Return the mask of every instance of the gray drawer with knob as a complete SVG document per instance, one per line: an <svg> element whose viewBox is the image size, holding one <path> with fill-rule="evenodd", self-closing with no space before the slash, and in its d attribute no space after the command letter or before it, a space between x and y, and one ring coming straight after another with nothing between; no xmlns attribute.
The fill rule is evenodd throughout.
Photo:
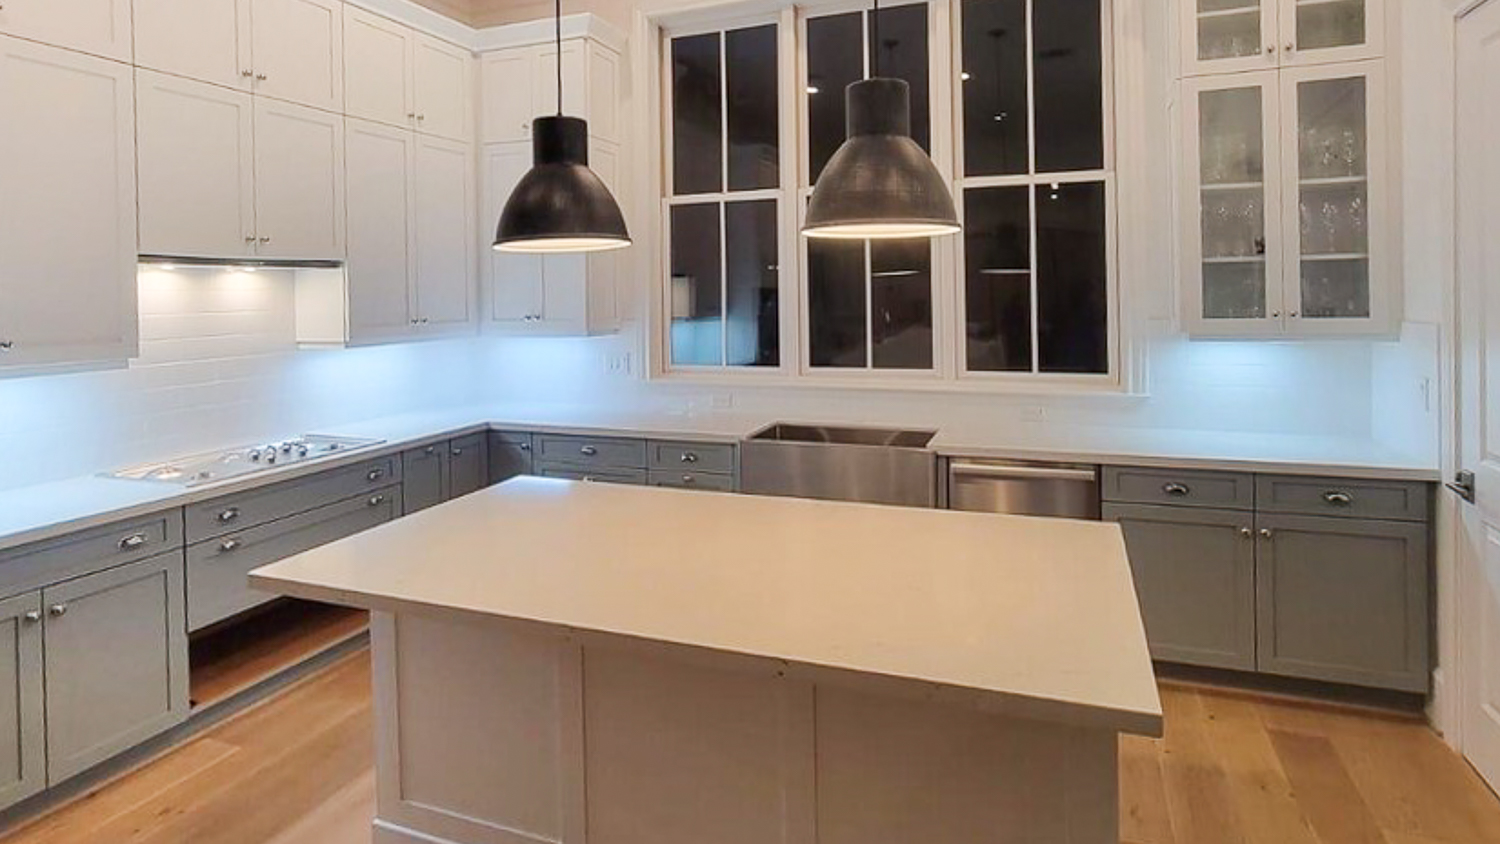
<svg viewBox="0 0 1500 844"><path fill-rule="evenodd" d="M733 476L713 473L654 469L649 471L648 480L650 486L725 492L735 492L735 484Z"/></svg>
<svg viewBox="0 0 1500 844"><path fill-rule="evenodd" d="M684 471L695 473L713 473L731 475L735 473L735 446L727 444L707 444L661 441L648 442L649 468L653 470Z"/></svg>
<svg viewBox="0 0 1500 844"><path fill-rule="evenodd" d="M1256 491L1255 476L1245 473L1126 467L1105 467L1102 500L1113 502L1250 510L1254 508Z"/></svg>
<svg viewBox="0 0 1500 844"><path fill-rule="evenodd" d="M273 522L193 544L187 549L187 626L191 633L275 599L273 595L250 588L247 578L249 571L330 543L396 519L402 512L402 488L396 484Z"/></svg>
<svg viewBox="0 0 1500 844"><path fill-rule="evenodd" d="M186 536L190 544L311 510L324 505L401 482L401 455L389 455L343 468L258 489L226 496L186 508Z"/></svg>
<svg viewBox="0 0 1500 844"><path fill-rule="evenodd" d="M0 552L0 595L12 595L70 578L137 561L182 548L184 539L181 510L175 509Z"/></svg>
<svg viewBox="0 0 1500 844"><path fill-rule="evenodd" d="M541 466L536 474L541 477L576 481L623 484L628 485L647 485L648 475L645 469L614 469L592 470L584 468L564 466Z"/></svg>
<svg viewBox="0 0 1500 844"><path fill-rule="evenodd" d="M490 432L488 446L489 484L498 484L516 477L531 474L534 470L532 455L533 449L533 437L530 433L510 432Z"/></svg>
<svg viewBox="0 0 1500 844"><path fill-rule="evenodd" d="M1419 482L1379 481L1291 476L1257 476L1257 509L1262 512L1423 522L1428 519L1431 485Z"/></svg>
<svg viewBox="0 0 1500 844"><path fill-rule="evenodd" d="M645 441L633 439L543 435L535 439L535 458L539 463L562 464L591 468L610 469L645 469L647 465L647 449Z"/></svg>

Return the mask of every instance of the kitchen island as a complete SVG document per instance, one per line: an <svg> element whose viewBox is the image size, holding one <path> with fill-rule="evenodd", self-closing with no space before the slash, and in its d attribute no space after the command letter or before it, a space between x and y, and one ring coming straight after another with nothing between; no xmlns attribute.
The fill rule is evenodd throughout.
<svg viewBox="0 0 1500 844"><path fill-rule="evenodd" d="M373 610L378 785L377 844L580 842L595 844L874 844L885 842L1114 844L1118 839L1117 735L1159 735L1163 719L1123 541L1116 525L598 485L525 477L259 570L251 583L272 592Z"/></svg>

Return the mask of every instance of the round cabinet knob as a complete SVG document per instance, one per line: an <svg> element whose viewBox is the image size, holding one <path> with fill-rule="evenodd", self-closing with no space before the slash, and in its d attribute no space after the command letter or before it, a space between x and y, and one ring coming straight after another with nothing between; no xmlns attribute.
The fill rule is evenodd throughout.
<svg viewBox="0 0 1500 844"><path fill-rule="evenodd" d="M254 76L257 81L267 81L268 77L267 74L259 73Z"/></svg>
<svg viewBox="0 0 1500 844"><path fill-rule="evenodd" d="M0 340L0 353L13 351L15 345L14 341L6 340Z"/></svg>
<svg viewBox="0 0 1500 844"><path fill-rule="evenodd" d="M451 456L456 457L460 457L464 454L464 450L461 448L453 448L451 451Z"/></svg>
<svg viewBox="0 0 1500 844"><path fill-rule="evenodd" d="M1253 530L1249 527L1244 527L1240 529L1240 533L1243 538L1248 539L1253 536Z"/></svg>
<svg viewBox="0 0 1500 844"><path fill-rule="evenodd" d="M238 508L229 508L219 513L218 518L219 522L224 523L232 522L239 518L240 512Z"/></svg>
<svg viewBox="0 0 1500 844"><path fill-rule="evenodd" d="M1296 49L1295 43L1287 43L1284 47L1284 51L1288 53L1294 52Z"/></svg>
<svg viewBox="0 0 1500 844"><path fill-rule="evenodd" d="M51 617L58 618L65 616L68 611L68 605L64 604L54 604L48 608L48 613Z"/></svg>
<svg viewBox="0 0 1500 844"><path fill-rule="evenodd" d="M233 538L229 538L224 540L220 543L219 548L221 553L229 553L239 549L242 543L239 539Z"/></svg>
<svg viewBox="0 0 1500 844"><path fill-rule="evenodd" d="M263 244L267 244L271 243L272 239L270 236L264 236L259 238L259 242Z"/></svg>
<svg viewBox="0 0 1500 844"><path fill-rule="evenodd" d="M377 495L371 497L367 502L370 507L378 507L385 503L386 499L385 495Z"/></svg>
<svg viewBox="0 0 1500 844"><path fill-rule="evenodd" d="M1277 51L1277 46L1273 44L1265 46L1265 52L1269 55L1274 55Z"/></svg>
<svg viewBox="0 0 1500 844"><path fill-rule="evenodd" d="M42 618L42 613L37 610L26 611L22 617L25 622L32 624L39 622Z"/></svg>
<svg viewBox="0 0 1500 844"><path fill-rule="evenodd" d="M522 443L519 447L520 450L524 452L528 452L532 450L532 447L530 443Z"/></svg>
<svg viewBox="0 0 1500 844"><path fill-rule="evenodd" d="M432 456L436 454L436 446L429 446L425 448L424 453L428 456Z"/></svg>
<svg viewBox="0 0 1500 844"><path fill-rule="evenodd" d="M417 115L413 112L409 112L406 116L410 119L415 119Z"/></svg>
<svg viewBox="0 0 1500 844"><path fill-rule="evenodd" d="M684 474L681 479L683 484L688 485L692 485L696 483L696 479L693 475Z"/></svg>
<svg viewBox="0 0 1500 844"><path fill-rule="evenodd" d="M1273 538L1273 533L1269 528L1264 528L1259 531L1260 537L1268 540Z"/></svg>
<svg viewBox="0 0 1500 844"><path fill-rule="evenodd" d="M384 476L384 470L377 468L367 472L367 481L374 482L381 480Z"/></svg>
<svg viewBox="0 0 1500 844"><path fill-rule="evenodd" d="M143 534L134 534L119 541L118 546L121 550L132 550L137 549L145 545L147 541L147 537Z"/></svg>
<svg viewBox="0 0 1500 844"><path fill-rule="evenodd" d="M416 118L419 123L425 121L425 114L416 114Z"/></svg>
<svg viewBox="0 0 1500 844"><path fill-rule="evenodd" d="M686 452L681 455L680 461L685 464L694 464L699 461L699 457L694 453L690 452Z"/></svg>

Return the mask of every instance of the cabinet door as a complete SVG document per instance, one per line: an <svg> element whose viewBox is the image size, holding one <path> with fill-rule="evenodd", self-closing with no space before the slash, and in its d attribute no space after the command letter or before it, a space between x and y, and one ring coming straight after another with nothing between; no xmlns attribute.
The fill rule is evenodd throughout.
<svg viewBox="0 0 1500 844"><path fill-rule="evenodd" d="M253 119L252 97L245 93L141 69L137 74L140 249L141 254L219 258L255 255Z"/></svg>
<svg viewBox="0 0 1500 844"><path fill-rule="evenodd" d="M1283 166L1283 237L1286 243L1284 274L1290 333L1301 335L1375 334L1395 330L1388 252L1388 224L1383 75L1377 61L1338 66L1287 70L1281 73L1284 141Z"/></svg>
<svg viewBox="0 0 1500 844"><path fill-rule="evenodd" d="M1249 670L1255 669L1256 627L1255 583L1256 561L1250 513L1192 508L1105 504L1104 519L1121 523L1153 657L1158 660L1222 668Z"/></svg>
<svg viewBox="0 0 1500 844"><path fill-rule="evenodd" d="M1384 0L1279 0L1282 65L1303 65L1373 58L1382 55L1384 46Z"/></svg>
<svg viewBox="0 0 1500 844"><path fill-rule="evenodd" d="M132 69L128 66L70 51L0 36L0 112L5 118L0 137L0 321L0 367L121 360L134 356L137 349L137 263L135 130Z"/></svg>
<svg viewBox="0 0 1500 844"><path fill-rule="evenodd" d="M348 257L347 272L350 337L355 342L371 342L406 337L416 332L416 317L411 294L415 267L411 236L414 134L408 130L350 119L346 131Z"/></svg>
<svg viewBox="0 0 1500 844"><path fill-rule="evenodd" d="M8 807L41 791L46 785L41 615L41 597L38 592L0 601L0 808Z"/></svg>
<svg viewBox="0 0 1500 844"><path fill-rule="evenodd" d="M45 618L44 622L48 784L57 784L177 724L185 717L189 706L183 553L174 552L78 579L44 590Z"/></svg>
<svg viewBox="0 0 1500 844"><path fill-rule="evenodd" d="M587 42L580 40L569 40L562 44L563 65L562 69L564 89L562 107L562 113L589 119L590 113ZM533 115L552 115L558 112L558 83L557 48L550 44L536 48L536 72L532 109ZM590 135L596 131L591 122Z"/></svg>
<svg viewBox="0 0 1500 844"><path fill-rule="evenodd" d="M1183 84L1184 137L1182 218L1184 325L1194 336L1237 336L1279 334L1282 329L1282 231L1279 200L1280 148L1277 72L1266 72L1189 80Z"/></svg>
<svg viewBox="0 0 1500 844"><path fill-rule="evenodd" d="M471 138L472 108L472 55L462 48L419 34L414 41L413 59L416 127L421 132L467 143Z"/></svg>
<svg viewBox="0 0 1500 844"><path fill-rule="evenodd" d="M484 151L485 167L484 210L481 223L485 256L486 282L489 298L489 317L495 327L510 331L520 332L534 327L543 314L543 257L502 252L488 248L504 206L518 182L532 165L532 152L529 142L488 146Z"/></svg>
<svg viewBox="0 0 1500 844"><path fill-rule="evenodd" d="M288 103L255 98L255 155L258 252L263 257L315 260L342 260L345 256L344 117Z"/></svg>
<svg viewBox="0 0 1500 844"><path fill-rule="evenodd" d="M1423 524L1298 516L1260 516L1258 583L1258 668L1265 673L1424 693L1429 680L1429 536Z"/></svg>
<svg viewBox="0 0 1500 844"><path fill-rule="evenodd" d="M347 4L344 8L344 67L345 109L346 115L409 128L415 121L412 86L412 57L413 33L399 24Z"/></svg>
<svg viewBox="0 0 1500 844"><path fill-rule="evenodd" d="M419 134L415 140L415 214L414 221L416 264L416 311L421 321L421 332L430 335L471 332L475 322L476 275L472 188L472 151L467 144Z"/></svg>
<svg viewBox="0 0 1500 844"><path fill-rule="evenodd" d="M449 484L448 443L444 442L406 451L403 455L403 496L406 514L412 514L447 501Z"/></svg>
<svg viewBox="0 0 1500 844"><path fill-rule="evenodd" d="M130 63L132 57L131 0L8 0L0 5L0 32Z"/></svg>
<svg viewBox="0 0 1500 844"><path fill-rule="evenodd" d="M1281 47L1278 31L1278 18L1282 0L1184 0L1178 5L1181 27L1183 72L1185 76L1267 69L1279 66Z"/></svg>
<svg viewBox="0 0 1500 844"><path fill-rule="evenodd" d="M341 111L343 107L342 4L339 0L252 0L252 33L256 93L330 111Z"/></svg>
<svg viewBox="0 0 1500 844"><path fill-rule="evenodd" d="M250 21L250 0L134 0L135 60L140 66L223 86L249 90L253 78Z"/></svg>
<svg viewBox="0 0 1500 844"><path fill-rule="evenodd" d="M483 139L485 143L529 142L531 138L531 123L537 115L535 89L538 82L537 48L514 48L486 54L482 61L482 88L484 93L483 126ZM543 114L556 112L554 107Z"/></svg>
<svg viewBox="0 0 1500 844"><path fill-rule="evenodd" d="M449 445L449 481L448 494L449 498L457 498L469 494L485 487L488 474L485 445L486 437L480 434L454 440Z"/></svg>
<svg viewBox="0 0 1500 844"><path fill-rule="evenodd" d="M532 447L531 434L521 433L497 432L490 435L488 446L489 480L490 485L498 484L516 477L533 474Z"/></svg>

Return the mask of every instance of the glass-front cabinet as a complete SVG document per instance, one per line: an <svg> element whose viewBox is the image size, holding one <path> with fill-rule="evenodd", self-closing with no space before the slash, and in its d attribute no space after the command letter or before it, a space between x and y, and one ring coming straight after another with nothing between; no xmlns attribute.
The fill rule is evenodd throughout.
<svg viewBox="0 0 1500 844"><path fill-rule="evenodd" d="M1183 47L1182 53L1183 75L1190 76L1367 59L1382 55L1384 38L1384 0L1179 0Z"/></svg>
<svg viewBox="0 0 1500 844"><path fill-rule="evenodd" d="M1184 325L1193 336L1315 336L1389 333L1394 328L1388 247L1383 73L1378 61L1190 79L1184 82L1184 155L1182 247Z"/></svg>

